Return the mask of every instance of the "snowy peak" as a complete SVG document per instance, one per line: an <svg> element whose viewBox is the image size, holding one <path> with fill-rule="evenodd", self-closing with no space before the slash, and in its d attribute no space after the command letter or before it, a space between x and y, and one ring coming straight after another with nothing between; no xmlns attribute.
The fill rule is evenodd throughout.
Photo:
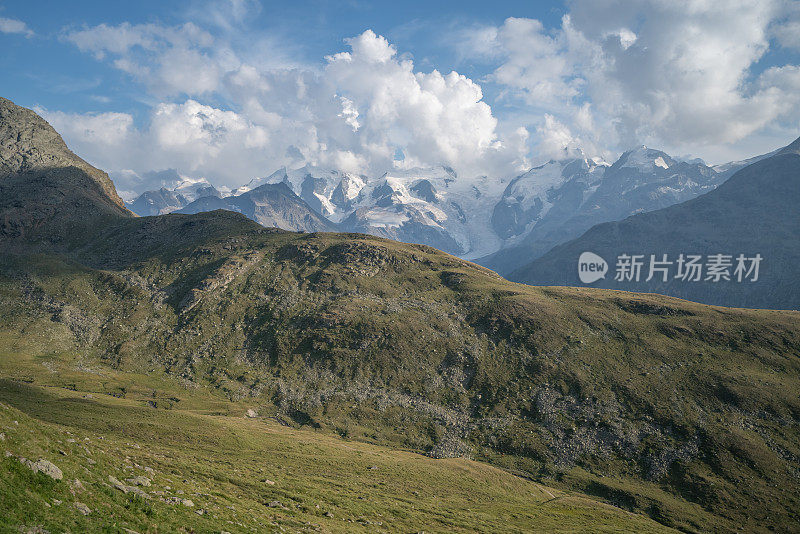
<svg viewBox="0 0 800 534"><path fill-rule="evenodd" d="M162 215L179 210L200 198L209 197L222 197L221 193L205 178L194 178L178 175L174 173L178 180L169 187L163 187L159 189L143 193L131 203L126 206L136 214L141 216ZM175 171L162 171L168 175Z"/></svg>
<svg viewBox="0 0 800 534"><path fill-rule="evenodd" d="M246 184L235 189L231 192L231 196L237 196L253 190L262 185L280 183L288 180L287 170L285 166L280 168L268 176L254 178Z"/></svg>
<svg viewBox="0 0 800 534"><path fill-rule="evenodd" d="M501 238L507 240L525 236L556 205L561 204L561 198L566 196L573 202L582 202L585 196L597 186L609 165L600 158L582 158L552 160L545 164L534 168L511 181L493 212L491 222L494 229Z"/></svg>
<svg viewBox="0 0 800 534"><path fill-rule="evenodd" d="M782 154L792 153L793 154L800 154L800 137L787 146L779 150L777 153Z"/></svg>
<svg viewBox="0 0 800 534"><path fill-rule="evenodd" d="M310 205L314 210L333 221L338 223L344 215L343 211L349 211L366 183L365 177L330 169L326 169L310 165L306 165L297 169L288 169L284 166L266 177L255 178L245 185L234 190L233 195L240 195L266 184L273 184L286 183L294 193Z"/></svg>
<svg viewBox="0 0 800 534"><path fill-rule="evenodd" d="M175 194L183 197L187 204L206 196L220 196L220 192L205 178L196 179L187 177L183 177L182 181L173 187L172 190Z"/></svg>
<svg viewBox="0 0 800 534"><path fill-rule="evenodd" d="M616 167L633 168L641 172L646 173L656 171L659 169L666 170L673 166L677 161L664 152L641 145L625 152L614 165Z"/></svg>

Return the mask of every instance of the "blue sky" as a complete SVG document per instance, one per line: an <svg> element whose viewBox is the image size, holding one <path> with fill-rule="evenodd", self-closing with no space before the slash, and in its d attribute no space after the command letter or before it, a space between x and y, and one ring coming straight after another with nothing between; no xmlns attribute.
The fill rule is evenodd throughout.
<svg viewBox="0 0 800 534"><path fill-rule="evenodd" d="M43 113L78 153L110 172L124 192L153 186L149 172L169 168L231 187L283 165L313 164L370 174L393 166L450 164L467 176L481 174L508 176L545 159L584 154L613 160L622 150L639 143L664 149L676 156L699 156L713 163L751 156L788 143L800 134L800 10L796 1L768 0L659 2L655 0L576 0L568 2L259 2L255 0L167 2L0 2L0 95Z"/></svg>
<svg viewBox="0 0 800 534"><path fill-rule="evenodd" d="M138 2L66 2L60 1L0 2L0 16L23 21L37 34L28 40L17 35L0 33L0 42L7 52L0 57L0 68L9 75L2 83L3 96L27 106L37 105L64 111L116 110L145 111L140 88L124 74L65 43L59 38L70 30L102 24L153 23L170 26L203 18L204 3L143 0ZM471 77L479 78L486 73L485 65L462 59L436 35L440 29L489 23L501 25L508 16L533 17L552 27L558 25L566 10L561 2L541 2L521 1L498 3L479 1L452 2L284 1L264 1L260 10L252 13L241 23L244 33L259 32L273 35L284 42L299 63L322 64L324 56L341 51L343 39L370 29L388 38L404 52L413 56L420 68L447 70L455 68ZM111 98L111 102L98 102L97 95Z"/></svg>

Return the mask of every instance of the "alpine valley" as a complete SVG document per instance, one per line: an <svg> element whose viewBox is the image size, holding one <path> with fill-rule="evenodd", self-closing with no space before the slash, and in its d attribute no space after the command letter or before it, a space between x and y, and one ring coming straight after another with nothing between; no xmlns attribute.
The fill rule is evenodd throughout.
<svg viewBox="0 0 800 534"><path fill-rule="evenodd" d="M0 530L31 532L507 531L598 532L791 532L800 522L800 312L720 308L662 296L592 288L536 287L508 282L493 271L423 244L407 244L392 239L426 241L466 256L493 252L475 236L494 231L495 245L569 239L599 221L672 204L714 189L726 176L698 162L680 162L649 148L627 152L614 166L584 158L548 163L504 185L462 181L447 168L390 172L376 180L319 169L284 170L225 195L168 189L140 203L159 213L177 206L188 212L138 217L126 208L109 177L72 153L52 127L32 111L0 98L0 449ZM296 232L261 226L259 220L295 225Z"/></svg>

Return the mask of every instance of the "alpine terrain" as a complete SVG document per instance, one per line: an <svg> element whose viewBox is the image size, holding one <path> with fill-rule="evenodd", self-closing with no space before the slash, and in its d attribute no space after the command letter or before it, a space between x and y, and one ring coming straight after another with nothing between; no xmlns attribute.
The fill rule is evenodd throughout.
<svg viewBox="0 0 800 534"><path fill-rule="evenodd" d="M737 162L715 169L697 160L690 162L678 161L661 151L640 147L624 153L612 166L599 158L569 157L548 162L508 181L502 178L460 176L450 167L395 169L374 178L307 165L297 169L281 169L265 177L254 179L231 192L231 198L238 198L268 184L285 184L319 216L344 231L360 232L405 242L425 244L480 263L504 275L548 251L554 246L575 238L595 224L622 219L635 213L655 210L696 197L716 187L744 162ZM253 210L237 206L238 199L227 203L215 189L205 198L195 198L192 205L181 200L181 190L204 179L192 181L174 179L178 186L144 193L128 207L138 215L151 215L177 211L192 213L220 208L238 211L259 223L289 230L303 229L281 220L280 207L272 206L273 216L266 218L255 215Z"/></svg>
<svg viewBox="0 0 800 534"><path fill-rule="evenodd" d="M505 275L539 257L555 246L577 237L596 224L625 218L636 213L652 211L696 197L717 187L727 177L700 161L685 162L676 160L663 152L642 146L625 152L612 166L588 159L571 159L551 162L517 178L508 186L501 201L494 209L492 223L497 232L507 240L507 246L490 256L477 261Z"/></svg>
<svg viewBox="0 0 800 534"><path fill-rule="evenodd" d="M3 530L48 531L388 531L735 532L797 531L800 517L800 312L718 308L657 295L588 288L534 287L509 282L492 271L430 247L354 233L296 233L263 226L231 210L138 217L126 209L107 176L70 153L56 132L33 112L0 99L0 450L0 526ZM421 176L386 176L368 197L386 199L384 207L413 221L406 193L446 202L445 175ZM766 179L778 185L799 156L790 152L758 163Z"/></svg>
<svg viewBox="0 0 800 534"><path fill-rule="evenodd" d="M610 274L591 284L597 287L661 293L706 303L730 306L800 309L800 290L796 282L800 274L800 249L797 238L800 233L800 219L797 206L800 202L800 138L788 146L739 170L718 188L695 199L660 210L633 216L621 221L597 225L577 239L555 248L539 259L513 273L511 279L527 283L546 285L580 285L578 259L583 252L590 251L609 261ZM639 276L627 269L620 273L617 265L623 255L633 258L641 266ZM650 273L650 265L654 260L660 269ZM689 266L694 258L695 269Z"/></svg>

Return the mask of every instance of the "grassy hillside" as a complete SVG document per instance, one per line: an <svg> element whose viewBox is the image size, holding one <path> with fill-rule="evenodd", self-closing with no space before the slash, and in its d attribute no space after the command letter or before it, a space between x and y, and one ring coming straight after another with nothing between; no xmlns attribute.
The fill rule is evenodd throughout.
<svg viewBox="0 0 800 534"><path fill-rule="evenodd" d="M244 417L247 403L228 403L212 396L205 389L185 390L172 381L95 369L93 373L75 370L64 358L42 355L16 364L45 365L53 380L42 377L39 387L0 379L0 447L6 452L0 460L0 531L9 533L41 528L49 531L96 532L403 532L529 531L662 532L671 531L653 521L573 494L549 488L480 463L463 459L435 460L413 453L344 440L325 433L287 428L270 419ZM60 481L33 471L22 462L42 458L49 460L63 473ZM3 371L14 367L6 354ZM81 385L56 386L70 379ZM167 394L174 407L161 404Z"/></svg>
<svg viewBox="0 0 800 534"><path fill-rule="evenodd" d="M658 296L563 288L533 288L504 281L494 273L429 248L358 235L336 234L295 234L264 229L234 214L218 213L129 219L100 228L91 241L63 255L16 252L0 259L0 303L7 312L0 323L9 345L9 360L25 354L70 354L72 368L175 377L188 389L207 388L239 407L242 402L285 424L330 435L425 452L434 457L467 456L503 467L551 486L581 491L684 531L797 529L800 390L800 314L715 308ZM28 363L5 375L38 382L44 372L41 363ZM185 406L154 390L156 406Z"/></svg>

